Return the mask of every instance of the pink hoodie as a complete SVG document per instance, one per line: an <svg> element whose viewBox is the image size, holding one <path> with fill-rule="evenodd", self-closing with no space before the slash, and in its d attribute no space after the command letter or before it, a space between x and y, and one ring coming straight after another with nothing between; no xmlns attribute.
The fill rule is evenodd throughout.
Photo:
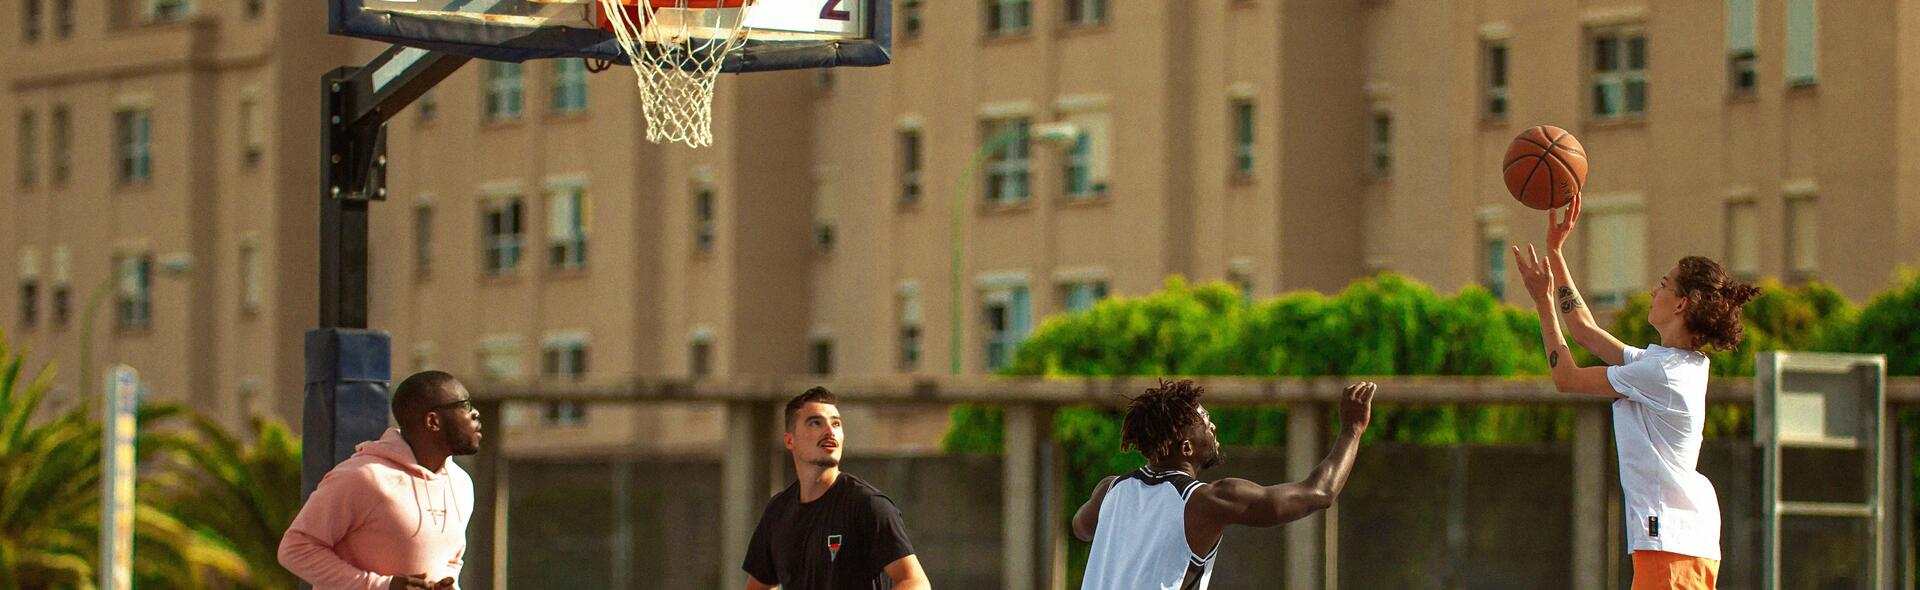
<svg viewBox="0 0 1920 590"><path fill-rule="evenodd" d="M422 467L397 429L388 429L379 440L358 445L354 455L327 473L296 517L279 546L278 559L285 568L317 589L385 590L394 575L424 575L430 582L460 575L466 542L465 533L474 503L473 482L466 472L449 459L438 474Z"/></svg>

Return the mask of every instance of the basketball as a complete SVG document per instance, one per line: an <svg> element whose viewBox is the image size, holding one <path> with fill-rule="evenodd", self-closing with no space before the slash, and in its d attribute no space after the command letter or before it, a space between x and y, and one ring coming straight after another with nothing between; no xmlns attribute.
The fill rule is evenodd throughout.
<svg viewBox="0 0 1920 590"><path fill-rule="evenodd" d="M1503 173L1506 187L1515 198L1528 207L1539 210L1547 210L1568 205L1581 190L1586 179L1588 164L1583 146L1572 134L1558 127L1543 125L1526 129L1510 143L1503 160Z"/></svg>

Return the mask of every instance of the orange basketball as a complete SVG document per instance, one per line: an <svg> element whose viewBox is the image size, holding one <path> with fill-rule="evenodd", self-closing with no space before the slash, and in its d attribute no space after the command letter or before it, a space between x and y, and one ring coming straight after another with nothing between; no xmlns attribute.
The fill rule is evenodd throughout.
<svg viewBox="0 0 1920 590"><path fill-rule="evenodd" d="M1506 186L1513 196L1528 207L1539 210L1547 210L1571 204L1575 195L1580 193L1587 176L1588 164L1583 146L1572 134L1558 127L1543 125L1530 128L1521 133L1510 143L1503 160L1503 174Z"/></svg>

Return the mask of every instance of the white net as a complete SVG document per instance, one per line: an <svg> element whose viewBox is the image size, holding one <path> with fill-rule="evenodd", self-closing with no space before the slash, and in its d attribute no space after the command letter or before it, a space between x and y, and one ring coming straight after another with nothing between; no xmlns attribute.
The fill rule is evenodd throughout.
<svg viewBox="0 0 1920 590"><path fill-rule="evenodd" d="M649 141L656 143L679 142L695 148L712 145L711 118L715 81L725 58L745 42L747 30L742 26L752 5L750 0L598 0L623 51L628 55L638 80Z"/></svg>

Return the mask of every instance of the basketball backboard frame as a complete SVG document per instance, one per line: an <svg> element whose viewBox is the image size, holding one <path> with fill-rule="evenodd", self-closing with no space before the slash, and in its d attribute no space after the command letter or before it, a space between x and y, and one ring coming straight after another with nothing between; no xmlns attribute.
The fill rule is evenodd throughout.
<svg viewBox="0 0 1920 590"><path fill-rule="evenodd" d="M629 59L610 32L593 27L593 0L329 0L329 33L498 61L520 62L531 59L586 58L625 64ZM891 62L892 0L758 0L748 17L747 26L752 28L745 45L725 58L721 71L735 73L848 66L880 66Z"/></svg>

